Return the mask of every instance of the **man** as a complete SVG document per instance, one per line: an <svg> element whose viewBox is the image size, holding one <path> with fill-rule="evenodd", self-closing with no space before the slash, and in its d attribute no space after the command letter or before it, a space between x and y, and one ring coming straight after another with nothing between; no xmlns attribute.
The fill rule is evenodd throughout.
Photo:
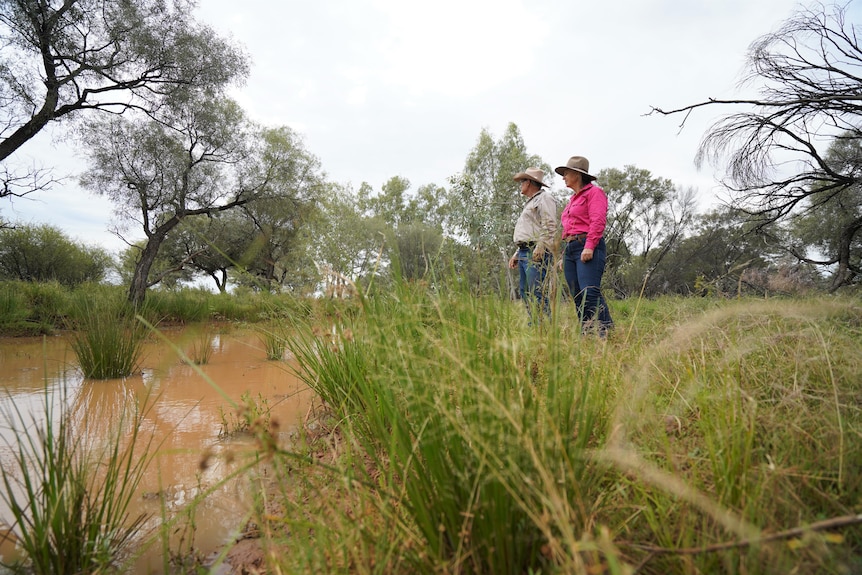
<svg viewBox="0 0 862 575"><path fill-rule="evenodd" d="M540 308L546 316L550 316L550 305L546 279L547 272L553 264L553 244L556 230L557 204L552 195L542 188L547 187L543 180L545 174L541 169L530 167L514 176L514 180L520 184L520 191L527 199L521 214L516 223L513 236L517 249L509 261L509 268L519 270L520 282L520 295L526 306L532 325L532 312L534 306Z"/></svg>

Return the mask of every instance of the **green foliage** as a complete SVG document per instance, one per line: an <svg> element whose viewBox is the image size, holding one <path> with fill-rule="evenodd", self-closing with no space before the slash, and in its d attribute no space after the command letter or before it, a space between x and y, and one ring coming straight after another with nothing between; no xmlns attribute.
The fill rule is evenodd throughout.
<svg viewBox="0 0 862 575"><path fill-rule="evenodd" d="M831 265L838 261L841 265L833 267L833 286L858 283L857 272L851 270L851 262L858 261L862 252L862 238L859 233L859 223L862 216L862 188L857 181L862 170L862 144L855 133L846 133L831 143L824 158L832 173L847 175L854 183L835 190L829 185L812 186L812 195L803 202L806 208L790 217L788 243L793 246L792 251L801 258L810 257L820 265Z"/></svg>
<svg viewBox="0 0 862 575"><path fill-rule="evenodd" d="M167 318L175 322L185 323L206 321L212 318L211 304L216 298L212 293L200 288L181 288L173 290L155 290L151 292L146 304L146 308L153 317Z"/></svg>
<svg viewBox="0 0 862 575"><path fill-rule="evenodd" d="M74 413L67 389L63 383L59 393L45 389L41 414L26 413L8 398L0 412L0 416L12 432L15 444L6 444L13 456L0 467L3 488L0 497L14 519L10 530L23 556L20 562L10 562L5 565L17 572L51 575L62 573L98 573L113 570L127 556L144 526L145 516L130 517L128 510L151 457L151 439L141 437L141 429L149 404L146 400L131 414L124 410L107 435L99 435L100 426L90 427L92 437L80 422L94 414Z"/></svg>
<svg viewBox="0 0 862 575"><path fill-rule="evenodd" d="M103 294L95 296L88 294L77 294L73 315L73 319L76 330L72 336L72 348L76 355L85 378L100 379L113 379L127 377L135 371L142 351L142 345L148 329L136 318L136 311L123 299L112 298Z"/></svg>
<svg viewBox="0 0 862 575"><path fill-rule="evenodd" d="M287 350L287 340L288 334L284 323L269 323L258 328L258 333L265 350L267 359L272 360L280 360L284 359L286 348Z"/></svg>
<svg viewBox="0 0 862 575"><path fill-rule="evenodd" d="M391 298L381 295L365 300L363 315L333 333L303 333L290 346L299 363L301 375L333 410L351 449L345 472L365 486L391 537L411 542L400 559L418 573L456 567L464 572L521 573L547 564L543 551L549 546L566 556L560 563L572 566L594 561L574 551L591 523L592 500L599 497L603 473L588 457L588 448L601 439L606 413L602 390L616 375L595 360L596 341L581 350L568 348L562 330L543 334L518 332L520 307L493 298L429 297L420 286L399 285ZM380 535L369 530L363 537L380 541Z"/></svg>
<svg viewBox="0 0 862 575"><path fill-rule="evenodd" d="M323 435L307 432L314 461L323 458L329 465L301 463L296 453L275 451L284 514L265 520L291 534L283 540L273 530L265 546L278 551L270 566L286 571L342 572L344 565L374 565L363 572L466 573L698 573L853 572L862 562L861 541L854 529L825 533L829 518L853 521L862 492L862 445L852 439L862 424L856 405L862 396L858 375L862 369L862 312L854 300L722 300L711 298L628 299L613 303L617 328L607 341L581 336L572 308L558 304L553 321L538 330L526 328L521 306L493 298L478 298L452 291L431 295L420 284L396 284L395 290L361 299L361 310L323 329L305 326L291 342L299 373L331 410L317 420ZM811 531L793 529L815 524Z"/></svg>
<svg viewBox="0 0 862 575"><path fill-rule="evenodd" d="M512 231L523 204L517 185L512 179L515 174L530 166L538 167L549 173L551 168L537 156L528 154L518 127L510 122L505 133L496 142L488 131L483 129L475 146L468 155L463 172L452 178L446 209L448 230L456 237L464 237L478 259L458 265L472 274L470 280L482 294L493 293L515 293L511 274L500 275L499 270L505 270L512 247Z"/></svg>
<svg viewBox="0 0 862 575"><path fill-rule="evenodd" d="M693 220L692 232L672 245L665 255L663 265L651 272L651 279L643 294L650 297L666 294L697 295L743 295L773 293L798 293L793 289L781 289L774 280L781 272L778 259L781 249L768 229L757 230L754 223L749 222L745 213L729 208L723 208L704 213ZM624 276L633 270L624 268L616 272ZM643 275L636 274L629 282L643 279Z"/></svg>
<svg viewBox="0 0 862 575"><path fill-rule="evenodd" d="M668 261L668 255L682 239L683 235L691 225L694 215L694 192L678 190L669 179L654 177L648 170L627 166L622 170L611 168L601 170L598 175L598 181L607 194L609 202L608 223L605 233L608 255L608 272L603 280L617 293L626 297L639 294L643 290L648 294L654 293L649 284L655 284L661 268L673 269L675 264Z"/></svg>
<svg viewBox="0 0 862 575"><path fill-rule="evenodd" d="M6 129L0 144L0 160L6 158L50 123L89 110L107 110L118 114L142 107L154 112L168 102L175 103L187 98L196 90L216 92L249 73L247 58L242 52L194 19L194 2L175 2L168 6L160 0L141 0L133 2L118 2L102 0L81 0L57 4L4 2L0 24L6 47L4 64L0 70L0 90L5 96L0 121Z"/></svg>
<svg viewBox="0 0 862 575"><path fill-rule="evenodd" d="M73 241L66 237L60 229L49 225L19 225L12 228L0 228L0 280L16 280L39 283L56 282L69 288L87 282L101 281L112 264L111 258L104 249L84 245Z"/></svg>
<svg viewBox="0 0 862 575"><path fill-rule="evenodd" d="M0 333L8 335L32 335L52 332L53 323L47 324L31 319L32 310L27 297L23 291L21 282L0 282Z"/></svg>
<svg viewBox="0 0 862 575"><path fill-rule="evenodd" d="M271 419L271 407L268 400L259 393L257 399L253 398L250 391L242 394L238 408L233 412L226 412L220 407L221 421L218 437L223 440L243 434L254 433L261 429L269 429Z"/></svg>

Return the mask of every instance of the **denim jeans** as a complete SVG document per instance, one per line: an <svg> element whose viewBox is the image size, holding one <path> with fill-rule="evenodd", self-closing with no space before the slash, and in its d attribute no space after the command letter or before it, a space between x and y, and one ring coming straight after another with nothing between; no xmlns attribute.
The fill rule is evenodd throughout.
<svg viewBox="0 0 862 575"><path fill-rule="evenodd" d="M601 240L594 250L593 257L589 262L581 262L581 254L584 248L584 240L575 239L567 243L564 254L564 274L569 291L574 300L582 326L591 325L597 319L599 330L606 330L613 327L613 322L606 302L600 290L601 282L606 262L606 248L604 239Z"/></svg>
<svg viewBox="0 0 862 575"><path fill-rule="evenodd" d="M525 304L532 323L532 312L534 308L541 309L546 316L550 316L550 306L547 281L547 274L553 263L553 255L547 250L540 262L533 261L532 249L525 247L518 250L517 257L520 282L520 295Z"/></svg>

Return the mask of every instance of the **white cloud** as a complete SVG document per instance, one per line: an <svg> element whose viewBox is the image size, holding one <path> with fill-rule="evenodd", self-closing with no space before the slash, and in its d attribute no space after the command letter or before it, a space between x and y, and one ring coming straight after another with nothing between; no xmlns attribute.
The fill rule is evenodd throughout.
<svg viewBox="0 0 862 575"><path fill-rule="evenodd" d="M522 2L515 0L439 0L435 2L406 2L402 0L373 0L373 4L384 15L383 37L379 43L385 65L382 74L390 84L404 87L411 96L438 95L462 99L468 99L505 84L528 70L534 62L536 48L549 32L549 25Z"/></svg>
<svg viewBox="0 0 862 575"><path fill-rule="evenodd" d="M586 155L597 170L635 165L683 186L696 185L706 197L714 195L715 175L710 167L698 173L692 165L696 147L717 110L704 110L692 115L681 134L678 125L681 119L644 115L652 105L670 108L734 94L749 43L774 29L798 6L797 0L618 0L611 2L585 0L515 0L328 0L316 2L257 0L201 0L198 17L245 46L253 59L250 80L235 95L252 118L268 126L288 125L304 134L308 150L318 156L332 180L357 186L364 180L377 187L395 174L408 178L415 187L426 184L447 185L447 178L462 169L467 155L484 127L499 137L511 121L519 126L529 151L556 166L574 154ZM105 202L71 186L55 193L96 207L78 214L40 194L43 201L26 216L59 222L73 235L92 236L93 218L103 217L102 230L111 224ZM59 164L64 174L74 174L81 161L61 162L62 149L44 147L38 158L41 165Z"/></svg>

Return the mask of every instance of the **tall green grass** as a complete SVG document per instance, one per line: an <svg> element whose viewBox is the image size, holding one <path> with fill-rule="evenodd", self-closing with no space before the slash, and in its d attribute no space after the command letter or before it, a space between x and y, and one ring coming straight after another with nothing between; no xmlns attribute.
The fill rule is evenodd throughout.
<svg viewBox="0 0 862 575"><path fill-rule="evenodd" d="M0 334L15 336L24 336L48 334L64 322L68 312L67 289L57 283L37 283L17 281L1 281L0 286Z"/></svg>
<svg viewBox="0 0 862 575"><path fill-rule="evenodd" d="M5 442L11 456L0 468L3 490L0 495L12 518L10 528L22 556L18 559L4 557L3 566L18 572L42 574L107 572L116 569L128 556L137 542L146 517L129 515L129 506L151 458L150 439L141 435L142 424L149 404L146 400L133 411L124 410L119 420L112 423L110 435L89 436L71 406L68 390L63 383L59 390L44 389L41 410L29 414L7 397L0 413L4 425L12 434Z"/></svg>
<svg viewBox="0 0 862 575"><path fill-rule="evenodd" d="M135 371L142 352L143 342L148 333L147 327L136 318L136 311L124 300L103 293L94 295L86 294L78 294L73 314L75 330L72 335L71 345L85 377L95 379L113 379L127 377Z"/></svg>
<svg viewBox="0 0 862 575"><path fill-rule="evenodd" d="M608 412L604 385L615 379L615 371L602 361L603 347L597 340L574 346L567 338L574 328L554 326L543 333L526 329L522 308L505 301L460 296L432 298L417 288L403 285L394 297L367 298L360 322L335 326L335 332L307 331L290 343L301 374L331 409L345 438L340 462L363 507L371 507L375 522L358 525L360 539L390 546L382 557L410 572L522 573L555 565L578 569L601 562L601 550L591 539L595 509L590 501L599 497L607 471L589 457L589 449L602 441ZM353 512L336 501L332 503L342 518ZM358 564L360 558L346 556L339 561ZM386 536L373 532L385 527Z"/></svg>
<svg viewBox="0 0 862 575"><path fill-rule="evenodd" d="M325 326L302 326L290 343L299 375L316 391L325 407L306 437L312 458L326 465L274 457L280 468L280 515L264 514L272 567L290 572L367 573L849 573L862 566L862 541L858 530L862 509L862 409L862 308L853 300L726 301L682 299L612 302L617 328L607 342L580 335L573 309L561 302L552 321L530 330L521 305L459 294L429 294L415 286L400 285L391 294L362 298L360 313Z"/></svg>
<svg viewBox="0 0 862 575"><path fill-rule="evenodd" d="M824 299L747 302L725 305L677 324L640 356L629 372L629 400L618 404L614 422L615 436L604 452L626 470L638 469L637 481L625 481L639 503L624 535L651 544L639 547L655 554L643 572L730 572L763 573L807 572L830 573L856 572L862 565L862 540L858 528L842 532L810 531L761 544L760 540L798 527L858 515L862 498L862 416L858 407L862 396L862 311L857 301ZM673 553L667 549L702 549L723 541L736 544L723 552Z"/></svg>

